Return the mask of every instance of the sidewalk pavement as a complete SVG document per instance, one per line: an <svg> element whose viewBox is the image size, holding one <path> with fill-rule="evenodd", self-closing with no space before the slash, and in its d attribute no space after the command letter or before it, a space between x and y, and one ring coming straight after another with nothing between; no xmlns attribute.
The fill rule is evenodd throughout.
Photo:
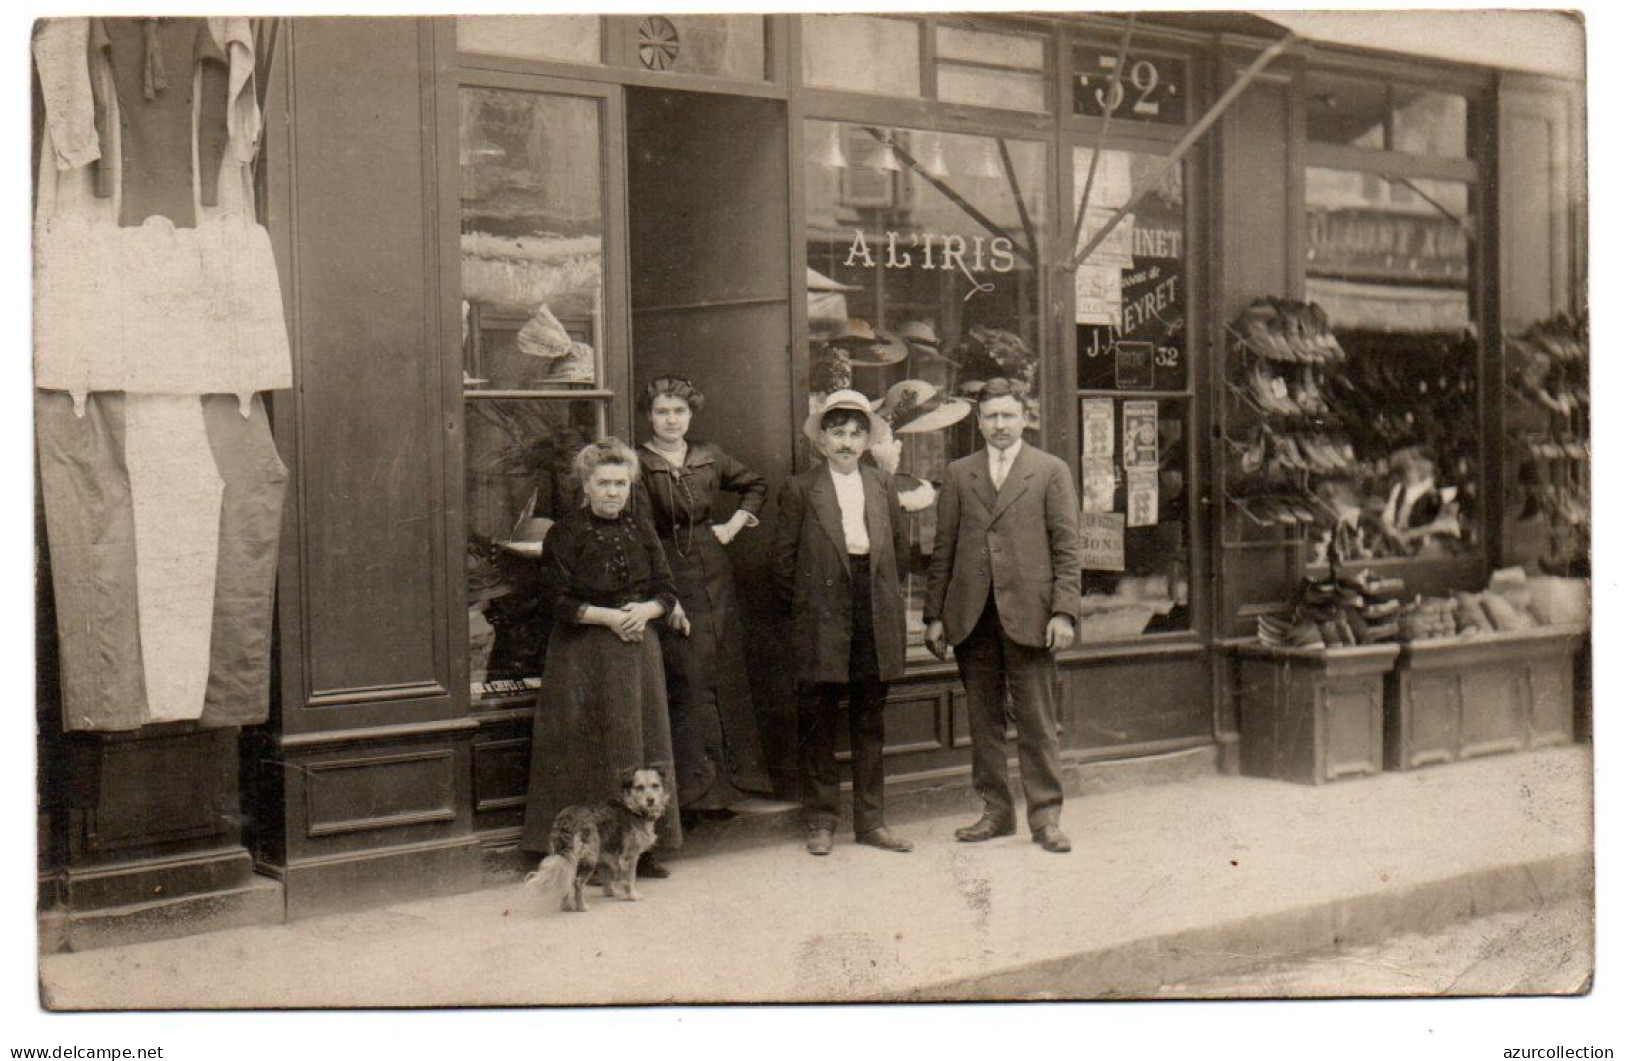
<svg viewBox="0 0 1625 1061"><path fill-rule="evenodd" d="M1024 834L973 846L952 840L963 815L899 823L918 848L906 856L857 846L844 833L830 857L811 858L796 840L675 861L671 879L643 883L643 903L608 901L594 888L586 915L541 910L520 883L349 914L41 958L42 1001L54 1009L344 1007L927 999L1156 997L1169 984L1191 984L1222 973L1510 911L1592 903L1591 749L1574 745L1313 787L1222 775L1068 800L1063 823L1076 845L1071 855L1046 854ZM1570 933L1520 936L1532 952L1574 946ZM1396 968L1392 991L1368 977L1358 993L1387 994L1415 981ZM1560 981L1522 984L1526 990L1573 990L1572 970Z"/></svg>

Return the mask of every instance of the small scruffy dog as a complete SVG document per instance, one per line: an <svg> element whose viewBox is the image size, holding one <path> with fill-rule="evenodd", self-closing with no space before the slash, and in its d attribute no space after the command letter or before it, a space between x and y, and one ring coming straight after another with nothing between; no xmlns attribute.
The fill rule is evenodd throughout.
<svg viewBox="0 0 1625 1061"><path fill-rule="evenodd" d="M550 853L525 883L545 897L558 896L562 911L586 912L584 889L593 870L598 868L606 897L635 901L642 899L636 888L637 861L656 844L656 824L665 813L669 799L664 771L653 767L640 767L623 773L619 798L594 805L573 805L562 809L554 820L549 840Z"/></svg>

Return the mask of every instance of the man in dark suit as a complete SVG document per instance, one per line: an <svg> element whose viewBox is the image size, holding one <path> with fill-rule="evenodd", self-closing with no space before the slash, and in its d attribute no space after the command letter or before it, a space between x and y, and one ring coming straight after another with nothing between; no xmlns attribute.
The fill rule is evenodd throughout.
<svg viewBox="0 0 1625 1061"><path fill-rule="evenodd" d="M842 696L847 696L853 765L853 802L857 843L905 853L913 846L887 829L884 816L882 754L887 683L903 673L906 630L898 559L907 555L907 534L893 478L858 462L878 426L867 400L855 390L831 392L807 426L807 432L823 452L826 463L788 479L781 490L773 547L773 578L778 593L791 607L791 629L797 685L799 760L809 853L828 855L840 814L839 775L833 737Z"/></svg>
<svg viewBox="0 0 1625 1061"><path fill-rule="evenodd" d="M987 448L950 464L938 505L937 528L924 609L927 648L943 659L950 644L966 691L973 748L973 786L985 805L980 820L954 833L961 842L982 841L1015 833L1014 805L1007 774L1006 695L1016 724L1021 777L1031 838L1049 852L1068 852L1072 845L1059 826L1062 797L1054 692L1054 653L1072 645L1080 603L1078 505L1069 470L1063 461L1022 442L1027 396L1023 384L995 378L977 394L978 423Z"/></svg>

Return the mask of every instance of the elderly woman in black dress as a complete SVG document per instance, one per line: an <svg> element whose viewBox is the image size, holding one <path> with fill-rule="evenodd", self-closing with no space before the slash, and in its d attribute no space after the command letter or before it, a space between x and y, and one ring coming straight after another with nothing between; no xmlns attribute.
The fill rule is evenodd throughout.
<svg viewBox="0 0 1625 1061"><path fill-rule="evenodd" d="M768 482L712 443L687 439L692 417L703 408L704 395L686 378L670 376L655 379L641 393L638 406L649 421L653 433L637 452L643 470L638 495L653 521L673 571L680 607L693 628L687 639L666 638L662 641L681 806L685 817L726 817L746 793L771 791L745 668L742 621L726 548L746 527L755 527L767 493ZM739 506L727 519L720 519L721 492L737 494Z"/></svg>
<svg viewBox="0 0 1625 1061"><path fill-rule="evenodd" d="M523 848L545 855L553 817L568 804L597 802L617 796L621 772L640 766L655 766L675 778L658 625L676 623L679 635L686 624L676 610L675 586L660 543L646 517L631 504L638 471L637 457L627 444L612 438L586 445L574 459L574 474L585 490L586 504L558 521L547 533L543 558L556 584L555 625L548 646L543 688L535 718ZM682 843L676 799L659 827L665 847ZM665 868L646 856L639 875L665 877Z"/></svg>

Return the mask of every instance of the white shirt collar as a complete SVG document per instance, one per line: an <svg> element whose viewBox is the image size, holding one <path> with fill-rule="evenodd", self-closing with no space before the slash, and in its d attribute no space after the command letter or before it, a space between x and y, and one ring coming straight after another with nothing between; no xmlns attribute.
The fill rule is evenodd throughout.
<svg viewBox="0 0 1625 1061"><path fill-rule="evenodd" d="M990 461L996 462L1001 460L1010 465L1018 455L1023 445L1023 440L1018 438L1008 447L1001 451L992 446L988 447Z"/></svg>
<svg viewBox="0 0 1625 1061"><path fill-rule="evenodd" d="M857 478L861 475L861 466L855 466L851 472L842 472L836 469L833 464L827 464L830 474L838 480L845 480L850 481Z"/></svg>

